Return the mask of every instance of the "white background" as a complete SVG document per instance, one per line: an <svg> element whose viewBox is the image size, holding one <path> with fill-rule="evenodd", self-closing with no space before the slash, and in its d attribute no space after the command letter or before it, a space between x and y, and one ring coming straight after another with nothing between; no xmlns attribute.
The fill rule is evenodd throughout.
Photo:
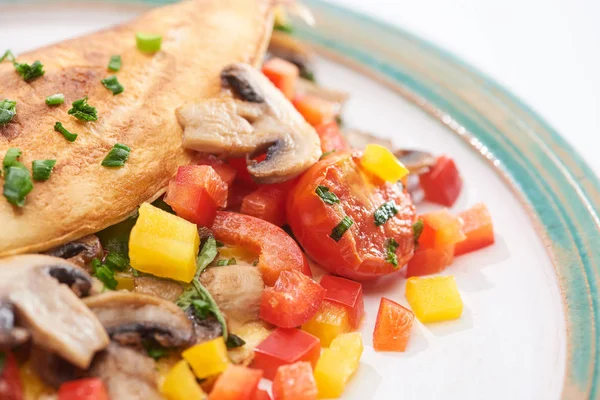
<svg viewBox="0 0 600 400"><path fill-rule="evenodd" d="M600 146L600 0L329 0L358 10L397 25L448 50L494 79L522 99L574 145L598 174L600 171L600 158L597 154Z"/></svg>

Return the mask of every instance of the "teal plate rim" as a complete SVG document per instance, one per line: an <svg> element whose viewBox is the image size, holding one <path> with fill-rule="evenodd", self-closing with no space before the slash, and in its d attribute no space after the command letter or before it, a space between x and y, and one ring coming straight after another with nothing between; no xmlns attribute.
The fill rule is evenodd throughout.
<svg viewBox="0 0 600 400"><path fill-rule="evenodd" d="M490 162L515 191L529 211L554 263L562 295L567 329L567 350L565 378L561 397L567 399L600 399L600 251L593 251L600 248L600 182L592 170L571 146L533 110L496 82L450 53L397 27L357 12L319 0L303 0L316 16L317 24L314 29L298 23L296 30L300 38L313 45L326 56L343 63L384 83L429 113L469 143L473 148ZM85 2L160 5L177 2L177 0L102 0ZM0 0L0 3L20 4L20 0Z"/></svg>

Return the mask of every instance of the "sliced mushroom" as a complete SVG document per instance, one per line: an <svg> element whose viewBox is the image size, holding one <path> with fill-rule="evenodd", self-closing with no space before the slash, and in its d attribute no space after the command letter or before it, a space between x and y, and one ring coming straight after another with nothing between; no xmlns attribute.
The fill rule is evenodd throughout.
<svg viewBox="0 0 600 400"><path fill-rule="evenodd" d="M83 303L68 286L83 296L88 293L92 283L91 278L85 271L70 262L63 259L44 255L21 255L0 260L0 299L11 304L16 323L26 329L31 336L33 345L57 354L74 365L84 369L88 367L95 353L108 345L109 339L103 327L96 317ZM8 312L9 308L3 307L4 313Z"/></svg>
<svg viewBox="0 0 600 400"><path fill-rule="evenodd" d="M278 31L273 31L269 45L268 51L272 56L284 59L296 65L300 70L301 76L307 76L312 75L315 56L313 51L307 46L297 39L286 33Z"/></svg>
<svg viewBox="0 0 600 400"><path fill-rule="evenodd" d="M101 322L113 340L124 345L140 345L143 340L153 340L165 347L175 347L191 345L194 341L194 333L192 323L183 311L173 303L154 296L128 292L105 292L105 293L85 299L85 303Z"/></svg>
<svg viewBox="0 0 600 400"><path fill-rule="evenodd" d="M176 281L149 276L134 277L134 286L135 284L134 292L144 294L160 297L168 301L175 302L182 293L183 291L183 286Z"/></svg>
<svg viewBox="0 0 600 400"><path fill-rule="evenodd" d="M259 271L256 267L249 265L231 265L227 266L216 267L207 269L201 276L201 281L213 297L219 308L228 318L229 324L234 328L236 324L241 325L248 321L258 319L261 297L265 285Z"/></svg>
<svg viewBox="0 0 600 400"><path fill-rule="evenodd" d="M248 170L256 181L262 183L274 183L288 180L300 174L317 161L321 154L319 138L315 131L302 117L282 94L271 82L258 71L246 64L237 63L225 67L221 74L223 83L238 97L234 98L226 90L221 96L181 107L177 111L178 120L185 128L183 142L185 147L204 152L228 156L239 156L246 155L248 160ZM266 153L266 160L257 163L251 157Z"/></svg>
<svg viewBox="0 0 600 400"><path fill-rule="evenodd" d="M65 244L56 248L50 250L44 253L48 255L63 258L68 260L79 266L84 267L88 266L94 258L102 259L103 251L99 238L95 235L89 235L82 238Z"/></svg>
<svg viewBox="0 0 600 400"><path fill-rule="evenodd" d="M189 318L193 321L196 343L200 343L211 340L223 335L222 325L214 316L210 315L205 318L201 319L194 314L191 309L188 309L187 314Z"/></svg>
<svg viewBox="0 0 600 400"><path fill-rule="evenodd" d="M6 351L24 343L29 339L29 334L26 329L15 325L15 318L13 305L7 301L0 300L0 351Z"/></svg>
<svg viewBox="0 0 600 400"><path fill-rule="evenodd" d="M57 388L64 383L73 380L83 377L86 371L75 366L56 354L36 346L32 346L29 353L29 360L32 367L43 382L52 387Z"/></svg>

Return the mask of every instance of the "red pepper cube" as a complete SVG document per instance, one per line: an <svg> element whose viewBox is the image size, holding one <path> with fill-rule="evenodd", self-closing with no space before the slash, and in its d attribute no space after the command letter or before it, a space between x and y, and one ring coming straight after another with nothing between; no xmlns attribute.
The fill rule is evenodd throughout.
<svg viewBox="0 0 600 400"><path fill-rule="evenodd" d="M227 184L228 188L232 185L235 179L237 172L235 168L228 164L224 161L213 155L204 154L199 156L194 160L195 164L200 165L204 165L211 166L223 181Z"/></svg>
<svg viewBox="0 0 600 400"><path fill-rule="evenodd" d="M425 214L420 217L423 221L423 228L422 233L418 241L420 247L431 248L445 247L449 245L453 245L464 240L466 237L463 231L463 221L458 217L449 212L447 209L440 210Z"/></svg>
<svg viewBox="0 0 600 400"><path fill-rule="evenodd" d="M342 135L336 122L337 121L331 121L319 125L315 127L315 129L320 139L322 152L325 153L333 151L346 151L351 150L343 135Z"/></svg>
<svg viewBox="0 0 600 400"><path fill-rule="evenodd" d="M406 277L428 275L438 273L444 270L448 266L452 264L455 248L454 244L432 248L427 248L420 246L416 249L413 256L409 261L407 266Z"/></svg>
<svg viewBox="0 0 600 400"><path fill-rule="evenodd" d="M320 282L321 286L326 289L325 299L343 306L349 310L350 322L353 329L357 329L359 327L364 315L364 304L362 286L360 283L347 279L329 275L324 275Z"/></svg>
<svg viewBox="0 0 600 400"><path fill-rule="evenodd" d="M389 299L382 297L380 303L373 335L373 346L376 351L393 351L404 352L406 348L410 335L415 316L412 311Z"/></svg>
<svg viewBox="0 0 600 400"><path fill-rule="evenodd" d="M228 187L225 183L212 167L207 165L189 165L179 167L174 180L178 183L183 185L203 188L211 197L217 206L221 207L225 207L227 204Z"/></svg>
<svg viewBox="0 0 600 400"><path fill-rule="evenodd" d="M217 379L213 388L207 400L254 400L259 382L262 376L262 372L242 366L230 365Z"/></svg>
<svg viewBox="0 0 600 400"><path fill-rule="evenodd" d="M311 366L308 362L298 362L293 364L281 366L278 370L274 379L272 388L274 400L317 400L318 390Z"/></svg>
<svg viewBox="0 0 600 400"><path fill-rule="evenodd" d="M278 226L282 226L285 222L287 193L282 188L266 185L260 187L243 198L240 211L241 213L253 216L270 222Z"/></svg>
<svg viewBox="0 0 600 400"><path fill-rule="evenodd" d="M459 214L459 216L464 221L463 232L466 236L466 239L456 244L454 255L461 255L490 245L495 242L492 219L486 206L482 203L478 203L470 209Z"/></svg>
<svg viewBox="0 0 600 400"><path fill-rule="evenodd" d="M296 91L296 85L299 75L299 69L295 64L280 58L272 58L264 63L262 70L263 74L285 95L285 97L291 100L294 96Z"/></svg>
<svg viewBox="0 0 600 400"><path fill-rule="evenodd" d="M178 216L198 225L208 227L212 226L216 216L217 206L213 199L204 188L197 186L183 184L171 179L164 201L170 205Z"/></svg>
<svg viewBox="0 0 600 400"><path fill-rule="evenodd" d="M339 111L339 105L333 102L311 95L299 95L294 98L292 102L296 109L304 118L307 122L313 126L317 126L334 120Z"/></svg>
<svg viewBox="0 0 600 400"><path fill-rule="evenodd" d="M320 356L320 343L318 338L299 329L285 329L279 328L274 331L262 342L254 349L255 355L253 367L258 369L262 369L264 373L264 377L271 380L275 377L277 369L283 365L292 364L299 361L307 361L314 367Z"/></svg>
<svg viewBox="0 0 600 400"><path fill-rule="evenodd" d="M15 357L12 353L8 352L4 353L5 357L3 369L0 372L0 399L15 400L19 400L23 399L23 386L21 381L21 377L18 364Z"/></svg>
<svg viewBox="0 0 600 400"><path fill-rule="evenodd" d="M58 394L58 400L109 400L107 391L103 381L99 378L86 378L82 379L66 382L59 387Z"/></svg>
<svg viewBox="0 0 600 400"><path fill-rule="evenodd" d="M258 389L260 390L257 390L254 396L253 400L272 400L271 397L268 392Z"/></svg>
<svg viewBox="0 0 600 400"><path fill-rule="evenodd" d="M425 199L431 202L443 205L449 207L453 205L458 197L462 189L463 181L453 160L445 156L442 156L437 159L436 165L427 173L420 175L420 183L425 195Z"/></svg>

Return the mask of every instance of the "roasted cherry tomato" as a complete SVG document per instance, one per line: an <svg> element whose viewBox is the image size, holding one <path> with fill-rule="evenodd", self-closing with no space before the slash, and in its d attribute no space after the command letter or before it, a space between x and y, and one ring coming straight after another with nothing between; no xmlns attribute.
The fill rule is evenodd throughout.
<svg viewBox="0 0 600 400"><path fill-rule="evenodd" d="M285 222L285 213L286 193L283 189L269 185L263 185L243 198L240 210L241 213L253 216L270 222L278 226L282 226Z"/></svg>
<svg viewBox="0 0 600 400"><path fill-rule="evenodd" d="M4 358L4 365L2 370L0 373L0 399L9 400L23 400L23 391L19 372L19 368L16 359L12 353L6 353L0 352L0 357Z"/></svg>
<svg viewBox="0 0 600 400"><path fill-rule="evenodd" d="M58 391L58 400L109 400L106 388L102 380L98 378L86 378L68 382L61 385Z"/></svg>
<svg viewBox="0 0 600 400"><path fill-rule="evenodd" d="M402 190L399 184L386 182L365 171L360 165L360 153L334 153L311 167L300 179L298 183L289 194L287 211L288 221L296 238L310 257L327 270L335 274L358 280L371 279L394 272L407 263L414 251L414 240L412 226L415 219L415 210L410 196ZM340 223L351 221L351 225L344 233Z"/></svg>

